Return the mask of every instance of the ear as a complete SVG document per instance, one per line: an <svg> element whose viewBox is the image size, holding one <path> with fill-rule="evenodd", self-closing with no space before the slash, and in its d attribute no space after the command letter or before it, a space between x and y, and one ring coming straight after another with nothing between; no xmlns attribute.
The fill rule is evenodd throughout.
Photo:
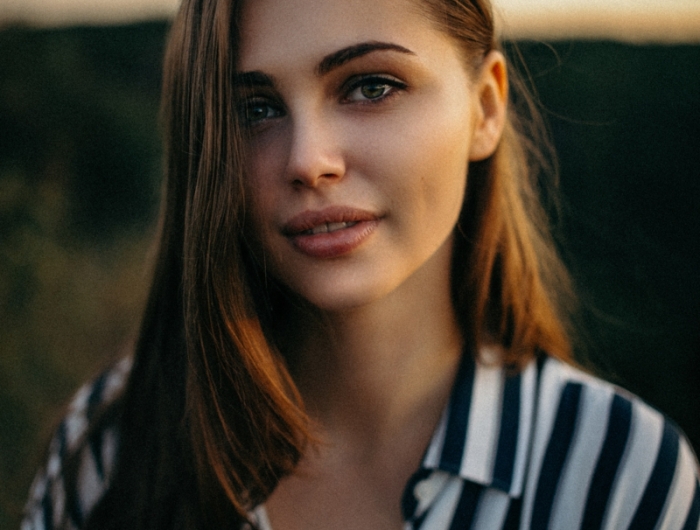
<svg viewBox="0 0 700 530"><path fill-rule="evenodd" d="M487 158L493 154L500 140L505 125L508 94L508 88L507 69L504 56L498 51L491 51L486 57L477 74L474 89L477 100L475 107L475 124L469 156L469 161L478 161Z"/></svg>

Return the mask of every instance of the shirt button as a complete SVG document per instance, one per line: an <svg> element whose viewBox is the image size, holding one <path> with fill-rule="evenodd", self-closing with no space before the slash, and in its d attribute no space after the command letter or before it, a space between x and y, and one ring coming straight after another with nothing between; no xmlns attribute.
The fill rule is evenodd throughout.
<svg viewBox="0 0 700 530"><path fill-rule="evenodd" d="M435 472L429 476L429 477L418 482L414 487L413 492L419 506L419 510L424 509L430 505L443 487L447 476L445 473Z"/></svg>

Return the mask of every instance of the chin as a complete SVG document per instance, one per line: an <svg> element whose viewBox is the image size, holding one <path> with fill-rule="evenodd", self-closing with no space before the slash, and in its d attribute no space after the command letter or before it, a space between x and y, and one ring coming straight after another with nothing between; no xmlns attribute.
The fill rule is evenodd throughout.
<svg viewBox="0 0 700 530"><path fill-rule="evenodd" d="M299 289L293 289L296 293L315 309L329 313L341 313L369 306L387 296L395 286L391 285L376 285L374 282L370 284L364 283L359 285L354 282L331 281L320 284L306 285Z"/></svg>
<svg viewBox="0 0 700 530"><path fill-rule="evenodd" d="M307 303L316 309L328 313L340 313L357 309L367 306L381 297L375 295L374 297L367 293L341 291L337 292L311 293L303 297Z"/></svg>

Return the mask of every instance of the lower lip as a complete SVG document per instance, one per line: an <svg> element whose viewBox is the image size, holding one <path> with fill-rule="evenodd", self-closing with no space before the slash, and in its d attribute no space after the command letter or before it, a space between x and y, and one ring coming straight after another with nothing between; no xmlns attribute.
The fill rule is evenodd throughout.
<svg viewBox="0 0 700 530"><path fill-rule="evenodd" d="M294 246L305 255L315 258L329 259L339 257L348 254L360 246L374 231L379 224L379 220L372 220L370 221L361 221L352 226L331 232L316 234L301 234L289 237Z"/></svg>

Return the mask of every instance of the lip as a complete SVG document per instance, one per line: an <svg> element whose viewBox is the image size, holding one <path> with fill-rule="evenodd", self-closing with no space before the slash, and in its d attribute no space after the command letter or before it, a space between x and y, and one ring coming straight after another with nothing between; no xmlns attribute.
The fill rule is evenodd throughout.
<svg viewBox="0 0 700 530"><path fill-rule="evenodd" d="M381 220L380 216L370 211L344 206L333 206L318 210L309 210L296 215L286 222L282 228L282 233L290 240L297 250L310 257L325 259L339 257L351 252L361 245L374 231Z"/></svg>

